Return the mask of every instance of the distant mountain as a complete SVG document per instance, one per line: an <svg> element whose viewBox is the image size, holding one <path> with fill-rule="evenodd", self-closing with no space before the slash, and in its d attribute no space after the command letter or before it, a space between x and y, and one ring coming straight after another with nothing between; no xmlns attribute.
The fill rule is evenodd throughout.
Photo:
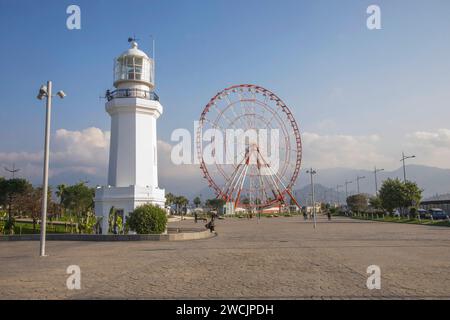
<svg viewBox="0 0 450 320"><path fill-rule="evenodd" d="M315 202L337 203L335 202L343 203L345 200L345 192L340 191L339 193L334 189L326 187L320 184L314 184ZM294 191L295 197L301 206L306 206L311 205L311 195L312 191L310 185L307 185L302 188Z"/></svg>

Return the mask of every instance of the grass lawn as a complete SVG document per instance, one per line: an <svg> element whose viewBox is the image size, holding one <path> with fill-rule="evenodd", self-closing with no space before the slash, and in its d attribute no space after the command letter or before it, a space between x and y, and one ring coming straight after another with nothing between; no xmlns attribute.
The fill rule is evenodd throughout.
<svg viewBox="0 0 450 320"><path fill-rule="evenodd" d="M31 223L21 222L17 222L16 220L14 233L17 235L24 234L39 234L40 232L40 224L36 224L36 227L34 231L33 228L33 224ZM65 226L63 225L54 225L48 222L47 227L47 233L70 233L70 226L67 226L67 230L65 230ZM4 222L2 220L0 223L0 229L3 229Z"/></svg>

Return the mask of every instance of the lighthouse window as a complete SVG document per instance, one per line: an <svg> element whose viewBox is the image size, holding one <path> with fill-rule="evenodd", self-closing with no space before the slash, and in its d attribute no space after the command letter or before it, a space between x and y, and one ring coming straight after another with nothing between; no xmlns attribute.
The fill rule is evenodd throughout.
<svg viewBox="0 0 450 320"><path fill-rule="evenodd" d="M142 78L142 69L143 59L141 58L135 57L134 60L134 64L135 70L134 68L135 75L135 79L137 80L141 80Z"/></svg>
<svg viewBox="0 0 450 320"><path fill-rule="evenodd" d="M141 57L129 56L118 58L115 64L115 69L114 71L116 80L143 80L151 82L152 79L150 69L152 64L148 60Z"/></svg>

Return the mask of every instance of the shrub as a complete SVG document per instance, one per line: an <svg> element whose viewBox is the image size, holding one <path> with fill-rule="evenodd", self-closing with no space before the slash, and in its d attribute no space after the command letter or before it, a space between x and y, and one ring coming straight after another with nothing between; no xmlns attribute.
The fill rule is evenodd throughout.
<svg viewBox="0 0 450 320"><path fill-rule="evenodd" d="M15 219L13 218L9 219L7 219L4 224L3 229L4 234L14 235L15 221Z"/></svg>
<svg viewBox="0 0 450 320"><path fill-rule="evenodd" d="M161 234L166 230L167 220L166 212L162 209L154 205L146 204L135 209L129 216L127 220L127 224L130 229L140 234Z"/></svg>
<svg viewBox="0 0 450 320"><path fill-rule="evenodd" d="M357 194L355 195L349 196L346 201L347 202L347 206L353 211L358 212L365 211L367 208L368 204L368 200L366 195L362 194Z"/></svg>

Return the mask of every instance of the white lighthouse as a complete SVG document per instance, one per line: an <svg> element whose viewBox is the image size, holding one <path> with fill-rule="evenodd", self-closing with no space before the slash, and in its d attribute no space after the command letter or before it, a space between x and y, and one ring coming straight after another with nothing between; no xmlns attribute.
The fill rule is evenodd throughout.
<svg viewBox="0 0 450 320"><path fill-rule="evenodd" d="M106 110L111 117L111 134L108 175L108 186L96 189L95 206L96 217L102 217L102 233L107 234L109 213L113 206L125 222L127 215L140 205L150 203L163 207L165 203L165 190L158 188L157 146L156 121L163 112L163 108L154 90L154 61L138 48L136 40L130 39L131 47L117 58L114 63L114 91L107 91L106 95L107 101L105 106Z"/></svg>

